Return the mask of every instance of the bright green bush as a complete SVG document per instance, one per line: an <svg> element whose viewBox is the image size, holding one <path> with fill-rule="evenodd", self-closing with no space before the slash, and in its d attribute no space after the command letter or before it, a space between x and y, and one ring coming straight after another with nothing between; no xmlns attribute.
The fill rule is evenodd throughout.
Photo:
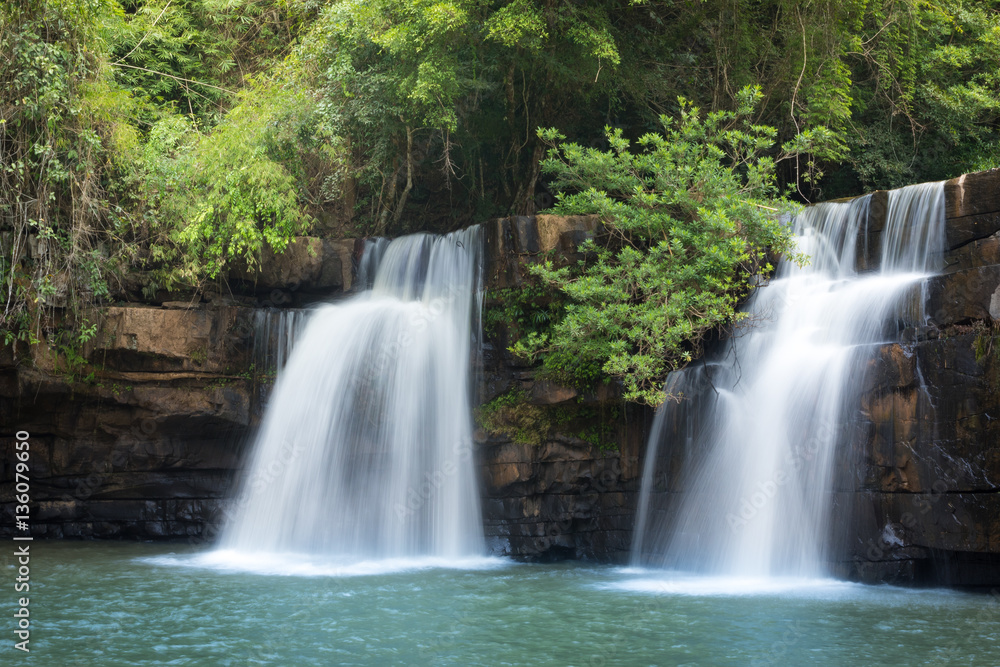
<svg viewBox="0 0 1000 667"><path fill-rule="evenodd" d="M292 238L307 231L311 223L310 206L338 196L340 176L337 139L326 134L315 118L315 98L293 77L258 81L240 95L235 106L212 132L201 135L193 125L177 117L167 117L152 128L147 146L149 183L154 194L155 218L160 233L151 247L152 261L160 267L158 274L161 285L196 284L201 278L217 278L234 264L254 269L265 246L280 253Z"/></svg>
<svg viewBox="0 0 1000 667"><path fill-rule="evenodd" d="M119 3L113 0L28 0L0 5L0 82L5 92L0 101L0 270L5 294L0 330L6 343L38 340L57 323L68 333L86 312L119 294L126 274L145 269L148 294L160 287L197 287L223 274L233 262L252 267L264 246L281 251L290 238L308 228L312 210L338 195L337 142L316 123L314 86L307 81L308 67L282 59L315 6L308 3L188 0ZM270 75L254 78L255 71L268 66Z"/></svg>
<svg viewBox="0 0 1000 667"><path fill-rule="evenodd" d="M761 91L749 88L741 93L738 111L703 114L684 101L679 119L661 118L663 132L646 134L637 141L638 151L617 130L607 132L611 150L605 151L564 143L555 129L539 132L553 146L543 166L560 192L553 212L565 214L599 214L605 225L602 236L581 248L591 257L576 267L554 269L550 261L532 268L534 273L562 291L567 299L564 318L553 325L550 334L537 334L518 343L516 353L542 360L547 369L557 373L567 360L580 367L597 363L606 375L622 380L626 399L656 406L665 399L661 386L667 373L699 355L704 335L739 318L737 307L758 277L772 271L766 254L789 251L789 233L778 214L791 208L775 187L774 160L765 155L774 142L775 130L749 121ZM790 146L820 150L823 136L810 135Z"/></svg>

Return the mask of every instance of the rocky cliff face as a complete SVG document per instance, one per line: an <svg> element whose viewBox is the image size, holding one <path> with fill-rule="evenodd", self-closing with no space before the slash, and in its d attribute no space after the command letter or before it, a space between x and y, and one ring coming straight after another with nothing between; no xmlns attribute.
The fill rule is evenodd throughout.
<svg viewBox="0 0 1000 667"><path fill-rule="evenodd" d="M516 323L506 321L487 332L480 403L485 404L516 391L527 402L519 408L531 435L517 434L516 422L511 428L480 429L477 434L482 473L485 530L492 552L528 560L554 560L574 557L624 562L630 546L640 474L640 453L648 436L651 411L624 405L611 386L583 396L578 390L536 378L536 370L524 365L506 351ZM487 225L486 307L499 306L494 295L505 290L520 290L529 287L527 265L553 256L564 262L578 259L578 246L598 229L597 216L540 216L500 219Z"/></svg>
<svg viewBox="0 0 1000 667"><path fill-rule="evenodd" d="M65 358L42 344L16 359L6 350L0 360L0 431L5 436L0 454L0 491L5 499L13 497L13 433L21 429L31 433L32 531L46 537L212 540L219 529L229 494L274 375L266 370L279 361L297 311L289 307L342 297L350 288L359 245L353 240L333 241L302 237L281 257L265 257L260 273L235 277L238 295L171 302L166 294L152 303L110 307L100 315L100 332L82 351L88 363L69 367ZM578 430L554 429L540 445L519 444L507 436L481 434L478 451L484 494L484 519L493 552L531 559L574 557L621 558L628 548L638 476L638 455L645 436L641 413L637 419L616 419L607 437L625 443L621 449L606 441L604 449L578 436ZM525 264L551 251L568 256L596 227L596 219L542 216L505 219L489 223L490 251L486 271L490 288L520 285ZM485 345L482 398L484 402L516 386L526 389L538 406L579 409L576 391L533 381L533 371L519 365L503 350L505 342L495 339ZM12 531L14 504L4 503L0 533ZM595 410L609 403L606 396L588 398L586 408Z"/></svg>
<svg viewBox="0 0 1000 667"><path fill-rule="evenodd" d="M234 292L173 301L163 292L145 302L112 306L86 316L99 326L95 337L78 349L61 349L51 331L41 345L0 352L0 493L5 501L13 497L13 434L21 429L30 433L31 527L36 536L212 540L232 481L241 465L243 449L274 375L268 368L281 356L285 334L296 313L290 306L339 297L351 286L355 240L333 241L300 237L283 256L265 256L259 274L231 276ZM0 505L1 534L12 532L14 504ZM126 287L124 296L140 297L140 290Z"/></svg>
<svg viewBox="0 0 1000 667"><path fill-rule="evenodd" d="M837 569L843 575L867 581L931 582L960 585L1000 585L1000 317L1000 170L963 176L946 184L947 245L944 273L914 290L911 300L924 304L925 317L904 330L898 342L884 346L867 374L865 395L850 447L841 453L834 515L851 517L839 523ZM872 206L872 216L884 216L884 207ZM881 227L877 218L868 229Z"/></svg>
<svg viewBox="0 0 1000 667"><path fill-rule="evenodd" d="M0 356L0 493L12 498L14 431L31 432L33 529L43 536L213 539L225 497L241 464L243 447L256 421L270 378L247 370L269 363L261 354L276 347L265 332L287 330L287 306L340 296L350 285L355 243L301 239L291 255L275 259L240 298L111 308L85 355L98 372L92 378L73 373L55 353L39 345L29 357ZM967 175L948 183L948 248L945 272L915 291L912 298L926 303L927 319L911 323L896 342L883 347L867 373L864 403L849 427L857 434L840 454L835 498L838 532L834 567L843 575L861 580L979 584L1000 582L1000 246L1000 172ZM493 551L525 559L590 558L621 561L628 551L650 413L624 407L611 389L591 395L543 382L505 351L509 331L502 326L490 332L485 345L480 399L484 404L516 389L547 424L535 441L527 443L515 433L478 431L486 532ZM523 288L526 264L552 253L573 260L579 243L597 230L595 218L539 216L498 220L487 225L487 285L490 290ZM882 195L876 194L864 243L877 248ZM664 471L676 470L683 453L666 447ZM1 531L11 531L13 506L5 503ZM859 257L859 268L870 268L870 253ZM595 437L591 426L597 420L606 428ZM667 473L656 478L667 488L672 483Z"/></svg>
<svg viewBox="0 0 1000 667"><path fill-rule="evenodd" d="M58 351L35 345L31 357L16 359L9 355L0 369L0 421L5 435L0 470L4 500L13 498L13 432L22 430L30 432L30 465L33 533L51 537L132 537L137 538L198 537L210 524L239 460L241 438L254 419L254 382L247 377L253 311L249 308L204 306L195 308L109 307L97 338L84 349L93 366L75 368ZM3 504L3 530L11 531L13 504Z"/></svg>

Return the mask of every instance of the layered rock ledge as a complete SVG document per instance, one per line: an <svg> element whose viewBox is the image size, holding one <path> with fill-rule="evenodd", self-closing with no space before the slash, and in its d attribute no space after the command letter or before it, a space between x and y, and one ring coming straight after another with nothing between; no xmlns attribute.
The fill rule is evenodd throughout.
<svg viewBox="0 0 1000 667"><path fill-rule="evenodd" d="M6 348L0 355L0 493L13 497L13 433L22 429L32 433L33 530L40 536L212 540L271 380L250 371L259 321L291 306L341 296L350 287L360 242L302 238L289 255L269 260L269 267L253 280L254 298L205 302L170 301L108 308L98 335L85 350L88 361L101 370L91 377L81 376L44 345L16 358ZM976 585L1000 583L1000 314L1000 171L965 175L946 184L948 245L942 273L914 290L911 301L924 304L926 316L904 324L899 340L883 346L869 371L863 404L851 427L857 435L839 454L834 504L838 523L833 568L844 576L866 581L929 582ZM533 372L506 354L502 330L485 342L481 402L519 386L537 407L620 409L608 447L596 445L569 428L551 430L539 445L519 443L511 436L478 433L485 532L495 552L528 559L587 558L622 560L628 549L651 414L623 409L614 393L590 397L536 380ZM523 286L526 264L549 257L575 260L579 244L598 230L596 217L510 217L487 224L486 279L492 290ZM886 194L875 192L858 266L873 270ZM2 505L2 533L11 532L13 504Z"/></svg>

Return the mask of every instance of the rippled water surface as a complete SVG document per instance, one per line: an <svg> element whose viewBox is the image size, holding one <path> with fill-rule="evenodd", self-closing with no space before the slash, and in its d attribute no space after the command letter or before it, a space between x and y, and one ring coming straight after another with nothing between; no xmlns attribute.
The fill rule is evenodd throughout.
<svg viewBox="0 0 1000 667"><path fill-rule="evenodd" d="M13 634L7 633L3 664L52 665L596 665L1000 665L1000 601L986 594L860 586L826 580L767 580L692 578L652 571L576 564L527 565L492 559L465 561L465 569L442 568L436 561L355 564L309 563L289 554L288 576L280 558L248 563L234 557L217 557L176 545L35 542L32 546L31 577L32 650L29 657L12 650ZM7 610L14 610L11 595L5 596ZM7 559L8 579L15 577Z"/></svg>

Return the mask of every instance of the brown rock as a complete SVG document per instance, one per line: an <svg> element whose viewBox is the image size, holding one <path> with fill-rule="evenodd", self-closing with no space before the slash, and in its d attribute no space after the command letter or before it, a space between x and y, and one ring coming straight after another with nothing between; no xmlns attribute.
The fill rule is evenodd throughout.
<svg viewBox="0 0 1000 667"><path fill-rule="evenodd" d="M879 190L871 194L868 213L866 221L858 230L858 237L856 241L856 269L860 272L873 271L879 268L881 256L882 233L884 229L888 206L888 191Z"/></svg>
<svg viewBox="0 0 1000 667"><path fill-rule="evenodd" d="M491 464L486 467L488 489L492 492L500 492L513 484L529 480L531 476L531 466L523 463L509 463L505 464Z"/></svg>
<svg viewBox="0 0 1000 667"><path fill-rule="evenodd" d="M246 328L250 310L236 307L224 307L211 309L130 307L108 307L88 357L106 370L126 369L134 371L185 371L222 372L228 362L231 333L242 326Z"/></svg>
<svg viewBox="0 0 1000 667"><path fill-rule="evenodd" d="M296 237L280 255L268 248L262 253L260 269L255 277L258 286L280 289L295 289L315 283L321 275L323 266L323 240L312 237Z"/></svg>
<svg viewBox="0 0 1000 667"><path fill-rule="evenodd" d="M1000 211L1000 168L987 171L967 174L945 182L946 212L946 217L950 219Z"/></svg>
<svg viewBox="0 0 1000 667"><path fill-rule="evenodd" d="M935 326L942 327L990 318L990 306L993 295L1000 286L1000 265L992 265L935 277L926 281L926 312Z"/></svg>
<svg viewBox="0 0 1000 667"><path fill-rule="evenodd" d="M539 461L552 462L579 461L588 460L593 457L593 447L588 445L584 446L572 446L564 442L550 441L543 444L539 456Z"/></svg>
<svg viewBox="0 0 1000 667"><path fill-rule="evenodd" d="M540 251L539 234L537 220L536 216L515 216L509 219L513 234L514 244L514 251L518 254L534 254Z"/></svg>
<svg viewBox="0 0 1000 667"><path fill-rule="evenodd" d="M331 277L329 284L333 285L340 284L345 292L350 289L353 284L353 280L356 239L340 239L331 241L324 241L324 270L334 270L338 263L341 274L339 284Z"/></svg>
<svg viewBox="0 0 1000 667"><path fill-rule="evenodd" d="M872 193L870 200L868 216L866 223L866 230L871 233L884 231L885 226L889 199L887 190L878 190Z"/></svg>
<svg viewBox="0 0 1000 667"><path fill-rule="evenodd" d="M258 291L275 290L300 290L317 293L345 290L351 286L353 274L354 239L327 240L314 237L295 237L282 253L276 253L268 247L263 250L260 265L255 271L245 270L235 271L236 277L253 283Z"/></svg>
<svg viewBox="0 0 1000 667"><path fill-rule="evenodd" d="M986 238L1000 231L1000 212L995 211L987 213L957 218L949 218L946 223L946 246L949 251L957 249L975 240Z"/></svg>
<svg viewBox="0 0 1000 667"><path fill-rule="evenodd" d="M486 247L485 252L485 284L492 288L507 288L518 284L521 280L517 258L517 252L513 227L509 218L503 218L486 223L485 228Z"/></svg>
<svg viewBox="0 0 1000 667"><path fill-rule="evenodd" d="M534 382L531 388L531 396L530 403L537 405L550 405L562 403L569 401L577 397L579 393L576 389L545 381Z"/></svg>
<svg viewBox="0 0 1000 667"><path fill-rule="evenodd" d="M538 252L545 252L556 250L566 252L574 252L577 246L587 238L592 237L599 224L599 217L595 215L565 216L549 215L537 215L536 219L538 240Z"/></svg>
<svg viewBox="0 0 1000 667"><path fill-rule="evenodd" d="M945 266L942 273L951 273L1000 263L1000 232L988 237L971 241L945 254L944 260Z"/></svg>

